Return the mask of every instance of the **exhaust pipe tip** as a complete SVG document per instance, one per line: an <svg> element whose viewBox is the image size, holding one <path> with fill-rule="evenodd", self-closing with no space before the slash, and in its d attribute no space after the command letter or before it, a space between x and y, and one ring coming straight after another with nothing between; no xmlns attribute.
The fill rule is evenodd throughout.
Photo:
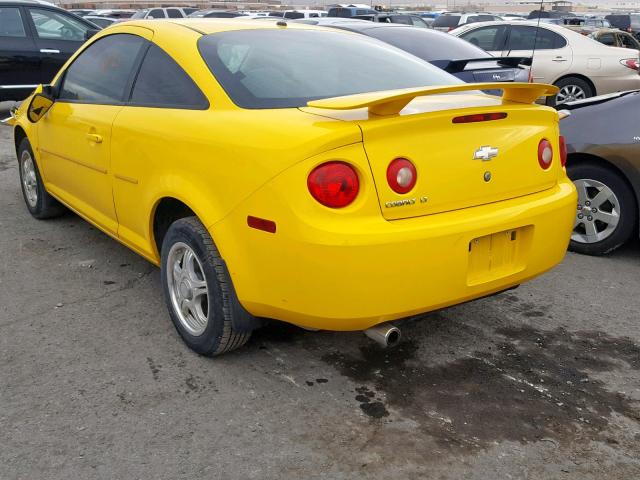
<svg viewBox="0 0 640 480"><path fill-rule="evenodd" d="M401 341L401 333L400 329L391 324L380 324L364 331L364 334L384 348L391 348L396 346Z"/></svg>

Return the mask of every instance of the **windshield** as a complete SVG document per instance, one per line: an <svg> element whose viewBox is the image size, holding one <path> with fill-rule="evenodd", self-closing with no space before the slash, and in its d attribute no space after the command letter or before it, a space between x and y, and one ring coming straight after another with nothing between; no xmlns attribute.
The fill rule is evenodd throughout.
<svg viewBox="0 0 640 480"><path fill-rule="evenodd" d="M238 106L249 109L302 107L312 100L368 92L417 87L463 83L449 74L415 57L383 43L362 36L338 32L303 30L280 30L262 29L224 32L202 36L198 43L200 52L208 66L231 99Z"/></svg>
<svg viewBox="0 0 640 480"><path fill-rule="evenodd" d="M149 11L149 9L142 9L144 10L140 10L133 14L131 18L134 19L146 18L145 17L145 16Z"/></svg>
<svg viewBox="0 0 640 480"><path fill-rule="evenodd" d="M487 52L466 41L445 33L409 28L380 27L367 29L365 33L370 36L379 39L414 55L426 61L471 59L492 57Z"/></svg>

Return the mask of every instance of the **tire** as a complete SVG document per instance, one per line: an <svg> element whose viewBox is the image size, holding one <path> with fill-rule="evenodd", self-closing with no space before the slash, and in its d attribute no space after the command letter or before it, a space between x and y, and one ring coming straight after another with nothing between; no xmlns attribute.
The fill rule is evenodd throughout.
<svg viewBox="0 0 640 480"><path fill-rule="evenodd" d="M31 215L38 219L44 219L57 217L63 214L67 211L65 207L47 192L44 186L29 140L25 137L21 142L18 148L18 167L22 192L25 203Z"/></svg>
<svg viewBox="0 0 640 480"><path fill-rule="evenodd" d="M548 97L547 100L547 105L555 107L567 101L577 100L592 97L595 93L591 85L583 79L576 77L566 77L556 82L554 85L558 87L560 91L556 96ZM573 92L577 95L575 98L570 98L564 101L562 95L564 91L567 95Z"/></svg>
<svg viewBox="0 0 640 480"><path fill-rule="evenodd" d="M204 356L213 356L228 352L244 345L251 336L251 331L236 331L233 326L240 323L241 317L249 315L239 303L225 264L205 227L196 217L187 217L176 221L170 226L163 240L161 252L161 274L165 301L175 328L189 348ZM206 299L202 293L203 285L206 292ZM180 310L181 305L185 306L186 312Z"/></svg>
<svg viewBox="0 0 640 480"><path fill-rule="evenodd" d="M638 206L633 192L623 177L612 169L605 166L591 163L578 163L568 166L567 173L576 186L579 196L578 205L581 209L577 211L576 220L570 243L570 250L587 255L603 255L611 252L628 241L636 229L638 217ZM589 225L593 224L593 230ZM593 234L595 228L595 236L589 234Z"/></svg>

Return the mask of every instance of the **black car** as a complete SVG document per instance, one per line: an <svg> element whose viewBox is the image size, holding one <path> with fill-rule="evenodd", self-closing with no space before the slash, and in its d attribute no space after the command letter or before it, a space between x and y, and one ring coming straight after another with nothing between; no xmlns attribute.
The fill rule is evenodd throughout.
<svg viewBox="0 0 640 480"><path fill-rule="evenodd" d="M640 39L640 13L633 14L615 14L607 15L605 18L613 27L630 33L636 37L636 38Z"/></svg>
<svg viewBox="0 0 640 480"><path fill-rule="evenodd" d="M340 29L362 34L375 38L414 55L450 73L467 82L500 82L507 81L528 82L529 70L518 65L525 64L530 64L531 58L515 57L495 57L470 43L448 34L430 29L422 28L415 28L405 25L382 23L373 23L360 20L323 18L302 20L298 22L320 25Z"/></svg>
<svg viewBox="0 0 640 480"><path fill-rule="evenodd" d="M71 13L46 3L24 0L14 1L0 0L0 101L24 99L37 85L49 83L68 58L83 44L85 40L98 31L95 25Z"/></svg>
<svg viewBox="0 0 640 480"><path fill-rule="evenodd" d="M640 131L638 127L638 113L640 109L640 90L594 97L581 101L562 104L561 115L565 109L571 114L560 122L561 133L565 138L568 153L567 172L576 185L579 196L574 230L571 238L570 249L584 254L599 255L611 252L634 236L638 237L640 193Z"/></svg>

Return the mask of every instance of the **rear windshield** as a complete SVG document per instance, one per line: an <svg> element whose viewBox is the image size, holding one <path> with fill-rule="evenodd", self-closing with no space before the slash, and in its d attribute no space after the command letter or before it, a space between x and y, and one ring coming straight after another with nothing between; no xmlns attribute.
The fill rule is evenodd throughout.
<svg viewBox="0 0 640 480"><path fill-rule="evenodd" d="M457 15L441 15L435 19L434 24L433 22L433 27L457 27L461 17Z"/></svg>
<svg viewBox="0 0 640 480"><path fill-rule="evenodd" d="M410 53L426 61L471 59L491 57L487 52L462 39L437 31L429 31L425 29L381 27L366 29L365 34L383 41Z"/></svg>
<svg viewBox="0 0 640 480"><path fill-rule="evenodd" d="M262 29L223 32L202 36L197 44L204 60L233 102L243 108L253 109L302 107L312 100L368 92L425 86L457 84L461 81L441 70L413 56L386 44L361 36L337 32L302 30L281 30Z"/></svg>
<svg viewBox="0 0 640 480"><path fill-rule="evenodd" d="M612 25L616 27L625 29L631 27L630 15L609 15L605 17Z"/></svg>

